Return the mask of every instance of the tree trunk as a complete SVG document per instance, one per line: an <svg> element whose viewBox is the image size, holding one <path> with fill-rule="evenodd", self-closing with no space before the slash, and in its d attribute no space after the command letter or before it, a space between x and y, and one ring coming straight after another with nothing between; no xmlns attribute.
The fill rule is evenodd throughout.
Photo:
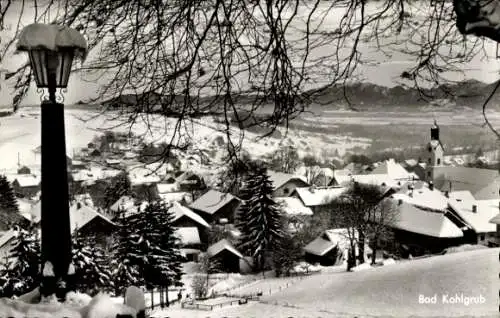
<svg viewBox="0 0 500 318"><path fill-rule="evenodd" d="M365 236L363 231L359 230L358 229L359 237L358 247L359 251L359 256L358 254L359 263L362 264L365 262L364 256L365 248L365 240L366 242Z"/></svg>
<svg viewBox="0 0 500 318"><path fill-rule="evenodd" d="M376 255L378 244L378 240L377 236L375 236L373 241L372 248L372 259L371 263L372 265L375 264L376 260Z"/></svg>

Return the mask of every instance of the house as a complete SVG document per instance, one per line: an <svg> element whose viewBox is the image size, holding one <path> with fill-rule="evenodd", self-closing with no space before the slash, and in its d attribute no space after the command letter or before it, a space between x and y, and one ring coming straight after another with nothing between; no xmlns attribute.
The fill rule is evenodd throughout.
<svg viewBox="0 0 500 318"><path fill-rule="evenodd" d="M200 248L202 244L200 239L199 232L197 227L180 227L175 229L175 236L179 239L181 248L180 249L181 254L187 261L191 261L195 262L198 261L199 255L201 252Z"/></svg>
<svg viewBox="0 0 500 318"><path fill-rule="evenodd" d="M417 256L429 253L435 253L440 252L447 247L460 245L464 243L464 235L462 231L447 215L446 210L435 210L429 207L421 206L417 206L399 199L397 203L394 217L390 224L393 234L391 241L384 242L387 248L402 254L404 256L412 255Z"/></svg>
<svg viewBox="0 0 500 318"><path fill-rule="evenodd" d="M191 172L187 171L182 173L176 177L176 183L178 184L180 191L190 192L191 191L202 190L206 189L206 187L205 182L203 178Z"/></svg>
<svg viewBox="0 0 500 318"><path fill-rule="evenodd" d="M116 216L121 213L124 213L123 216L128 216L136 213L143 212L147 206L147 202L143 201L144 202L139 202L133 198L129 196L123 196L114 203L114 204L110 206L111 213Z"/></svg>
<svg viewBox="0 0 500 318"><path fill-rule="evenodd" d="M327 205L331 203L348 189L344 187L331 187L317 188L312 186L310 187L297 187L294 191L292 195L294 197L300 199L304 206L310 208L314 212L322 207Z"/></svg>
<svg viewBox="0 0 500 318"><path fill-rule="evenodd" d="M275 198L275 201L279 206L288 223L288 228L290 232L294 232L301 228L302 225L314 214L310 207L306 207L300 199L295 197L282 197L280 198Z"/></svg>
<svg viewBox="0 0 500 318"><path fill-rule="evenodd" d="M157 190L159 195L167 193L178 192L180 191L180 187L178 183L158 183L156 184Z"/></svg>
<svg viewBox="0 0 500 318"><path fill-rule="evenodd" d="M346 229L331 229L325 231L319 236L303 248L305 255L305 261L312 264L318 263L323 266L330 266L342 264L343 262L347 260L347 252L350 248L349 231ZM359 252L356 247L356 256ZM367 247L365 247L365 254L367 251ZM358 233L355 230L354 233Z"/></svg>
<svg viewBox="0 0 500 318"><path fill-rule="evenodd" d="M407 181L413 179L413 175L409 172L400 164L396 162L392 158L385 161L377 166L370 174L373 175L387 175L388 179L396 181Z"/></svg>
<svg viewBox="0 0 500 318"><path fill-rule="evenodd" d="M305 187L309 186L304 177L294 175L280 172L268 171L269 177L274 187L273 196L276 197L280 197L291 196L294 191L296 187Z"/></svg>
<svg viewBox="0 0 500 318"><path fill-rule="evenodd" d="M119 226L113 222L107 217L88 206L80 205L74 205L70 207L70 226L72 232L78 232L79 235L86 236L91 236L94 238L94 242L103 246L110 246L112 234L117 230Z"/></svg>
<svg viewBox="0 0 500 318"><path fill-rule="evenodd" d="M341 169L337 170L334 170L332 179L330 181L328 185L329 186L344 186L351 182L352 180L351 174L352 176L352 174L350 170L346 169Z"/></svg>
<svg viewBox="0 0 500 318"><path fill-rule="evenodd" d="M173 202L171 207L170 207L169 211L174 217L172 221L172 226L179 228L187 227L196 229L196 235L202 240L196 244L199 244L198 248L201 248L201 244L208 241L208 230L211 226L200 216L189 208L184 206L178 202Z"/></svg>
<svg viewBox="0 0 500 318"><path fill-rule="evenodd" d="M83 193L85 194L80 194L74 195L74 204L80 203L82 205L88 206L93 208L94 206L94 204L91 195L88 193Z"/></svg>
<svg viewBox="0 0 500 318"><path fill-rule="evenodd" d="M31 175L18 175L12 183L12 186L16 194L21 197L25 197L29 198L35 196L37 192L41 190L41 178L37 176Z"/></svg>
<svg viewBox="0 0 500 318"><path fill-rule="evenodd" d="M214 190L210 190L189 205L190 208L197 212L209 223L215 222L220 223L224 218L225 222L232 223L234 222L236 212L240 204L240 199L229 193L224 193Z"/></svg>
<svg viewBox="0 0 500 318"><path fill-rule="evenodd" d="M499 200L468 200L464 201L450 200L448 205L448 209L459 222L461 222L456 224L465 224L461 228L464 233L464 242L470 244L479 244L489 246L496 243L496 225L489 222L499 211Z"/></svg>
<svg viewBox="0 0 500 318"><path fill-rule="evenodd" d="M216 259L220 265L222 271L227 272L236 273L240 272L240 260L244 258L242 254L226 239L223 239L218 242L210 246L207 250L207 255L212 259Z"/></svg>
<svg viewBox="0 0 500 318"><path fill-rule="evenodd" d="M192 203L193 199L191 194L186 192L173 192L169 193L162 193L158 194L159 198L165 203L167 204L175 202L183 202L187 204L188 204Z"/></svg>

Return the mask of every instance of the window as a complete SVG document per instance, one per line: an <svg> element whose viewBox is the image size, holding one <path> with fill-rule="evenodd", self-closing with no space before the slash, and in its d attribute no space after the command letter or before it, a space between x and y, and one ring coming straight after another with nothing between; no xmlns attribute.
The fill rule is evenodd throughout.
<svg viewBox="0 0 500 318"><path fill-rule="evenodd" d="M289 194L289 189L288 188L284 188L283 191L284 194Z"/></svg>
<svg viewBox="0 0 500 318"><path fill-rule="evenodd" d="M430 152L432 151L432 147L430 145L428 148L429 153Z"/></svg>
<svg viewBox="0 0 500 318"><path fill-rule="evenodd" d="M431 164L431 158L428 158L428 164Z"/></svg>
<svg viewBox="0 0 500 318"><path fill-rule="evenodd" d="M431 172L429 170L427 173L428 178L429 177L431 177Z"/></svg>
<svg viewBox="0 0 500 318"><path fill-rule="evenodd" d="M484 235L480 235L480 240L483 241L485 240L485 235L483 234Z"/></svg>
<svg viewBox="0 0 500 318"><path fill-rule="evenodd" d="M439 157L437 160L437 164L439 165L441 161Z"/></svg>

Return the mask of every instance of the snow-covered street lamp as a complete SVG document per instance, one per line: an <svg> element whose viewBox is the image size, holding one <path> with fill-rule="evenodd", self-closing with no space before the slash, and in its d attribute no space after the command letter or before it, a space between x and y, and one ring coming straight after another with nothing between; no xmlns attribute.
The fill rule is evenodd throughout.
<svg viewBox="0 0 500 318"><path fill-rule="evenodd" d="M85 40L79 32L64 26L41 24L35 23L24 28L20 34L17 46L17 51L28 51L32 71L38 88L48 88L49 98L41 103L41 152L42 156L41 189L42 268L42 279L40 291L43 296L55 294L60 298L64 298L67 291L68 274L74 271L70 265L71 261L71 237L69 207L69 196L66 154L64 117L64 104L56 102L56 89L67 87L73 59L77 57L84 59L87 53L87 45Z"/></svg>

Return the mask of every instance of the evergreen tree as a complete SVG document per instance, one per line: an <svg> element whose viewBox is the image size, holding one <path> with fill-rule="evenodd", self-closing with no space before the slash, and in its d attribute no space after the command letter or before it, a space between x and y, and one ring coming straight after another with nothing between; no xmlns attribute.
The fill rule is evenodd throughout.
<svg viewBox="0 0 500 318"><path fill-rule="evenodd" d="M40 239L36 228L33 226L26 230L17 228L16 231L16 236L11 249L10 254L4 268L1 270L2 282L1 293L3 297L10 297L14 295L19 295L27 292L36 287L39 283L39 276L41 249L40 248Z"/></svg>
<svg viewBox="0 0 500 318"><path fill-rule="evenodd" d="M130 238L132 231L131 227L127 223L127 218L124 217L124 211L118 215L117 220L119 224L119 228L114 238L114 242L112 248L114 252L111 263L111 269L114 291L116 296L122 296L122 294L127 287L131 285L142 286L143 282L141 278L139 266L133 262L129 254L129 253L134 247L134 243Z"/></svg>
<svg viewBox="0 0 500 318"><path fill-rule="evenodd" d="M12 227L13 225L18 224L21 218L19 214L18 215L19 209L17 199L15 195L14 191L10 183L4 175L0 175L0 211L1 215L0 220L0 229L5 230Z"/></svg>
<svg viewBox="0 0 500 318"><path fill-rule="evenodd" d="M172 225L173 217L164 203L158 202L150 202L143 213L133 215L129 219L129 226L134 230L130 237L133 242L133 249L129 252L134 263L138 264L144 274L143 277L148 287L167 287L173 285L180 285L182 273L181 258L178 239L175 235L175 229Z"/></svg>
<svg viewBox="0 0 500 318"><path fill-rule="evenodd" d="M243 202L239 209L237 217L237 226L242 234L238 245L241 251L254 257L260 269L263 269L264 263L265 253L271 251L274 247L278 247L280 241L283 237L283 224L281 215L277 203L272 199L273 185L264 166L255 167L245 180L241 195Z"/></svg>
<svg viewBox="0 0 500 318"><path fill-rule="evenodd" d="M127 173L124 171L111 180L111 182L105 190L104 197L104 204L107 209L112 205L119 199L123 196L131 194L131 183Z"/></svg>
<svg viewBox="0 0 500 318"><path fill-rule="evenodd" d="M104 250L98 245L92 244L95 240L91 237L85 237L75 233L73 237L72 251L73 255L72 262L75 267L75 274L74 278L76 290L93 295L98 291L104 290L109 291L113 289L111 274L107 259Z"/></svg>
<svg viewBox="0 0 500 318"><path fill-rule="evenodd" d="M148 204L144 212L131 215L125 218L121 218L122 224L115 249L116 253L113 276L117 290L131 284L140 285L146 285L147 288L166 287L174 285L181 286L182 266L178 240L175 234L175 229L172 225L173 215L168 211L168 207L162 203L154 202Z"/></svg>

